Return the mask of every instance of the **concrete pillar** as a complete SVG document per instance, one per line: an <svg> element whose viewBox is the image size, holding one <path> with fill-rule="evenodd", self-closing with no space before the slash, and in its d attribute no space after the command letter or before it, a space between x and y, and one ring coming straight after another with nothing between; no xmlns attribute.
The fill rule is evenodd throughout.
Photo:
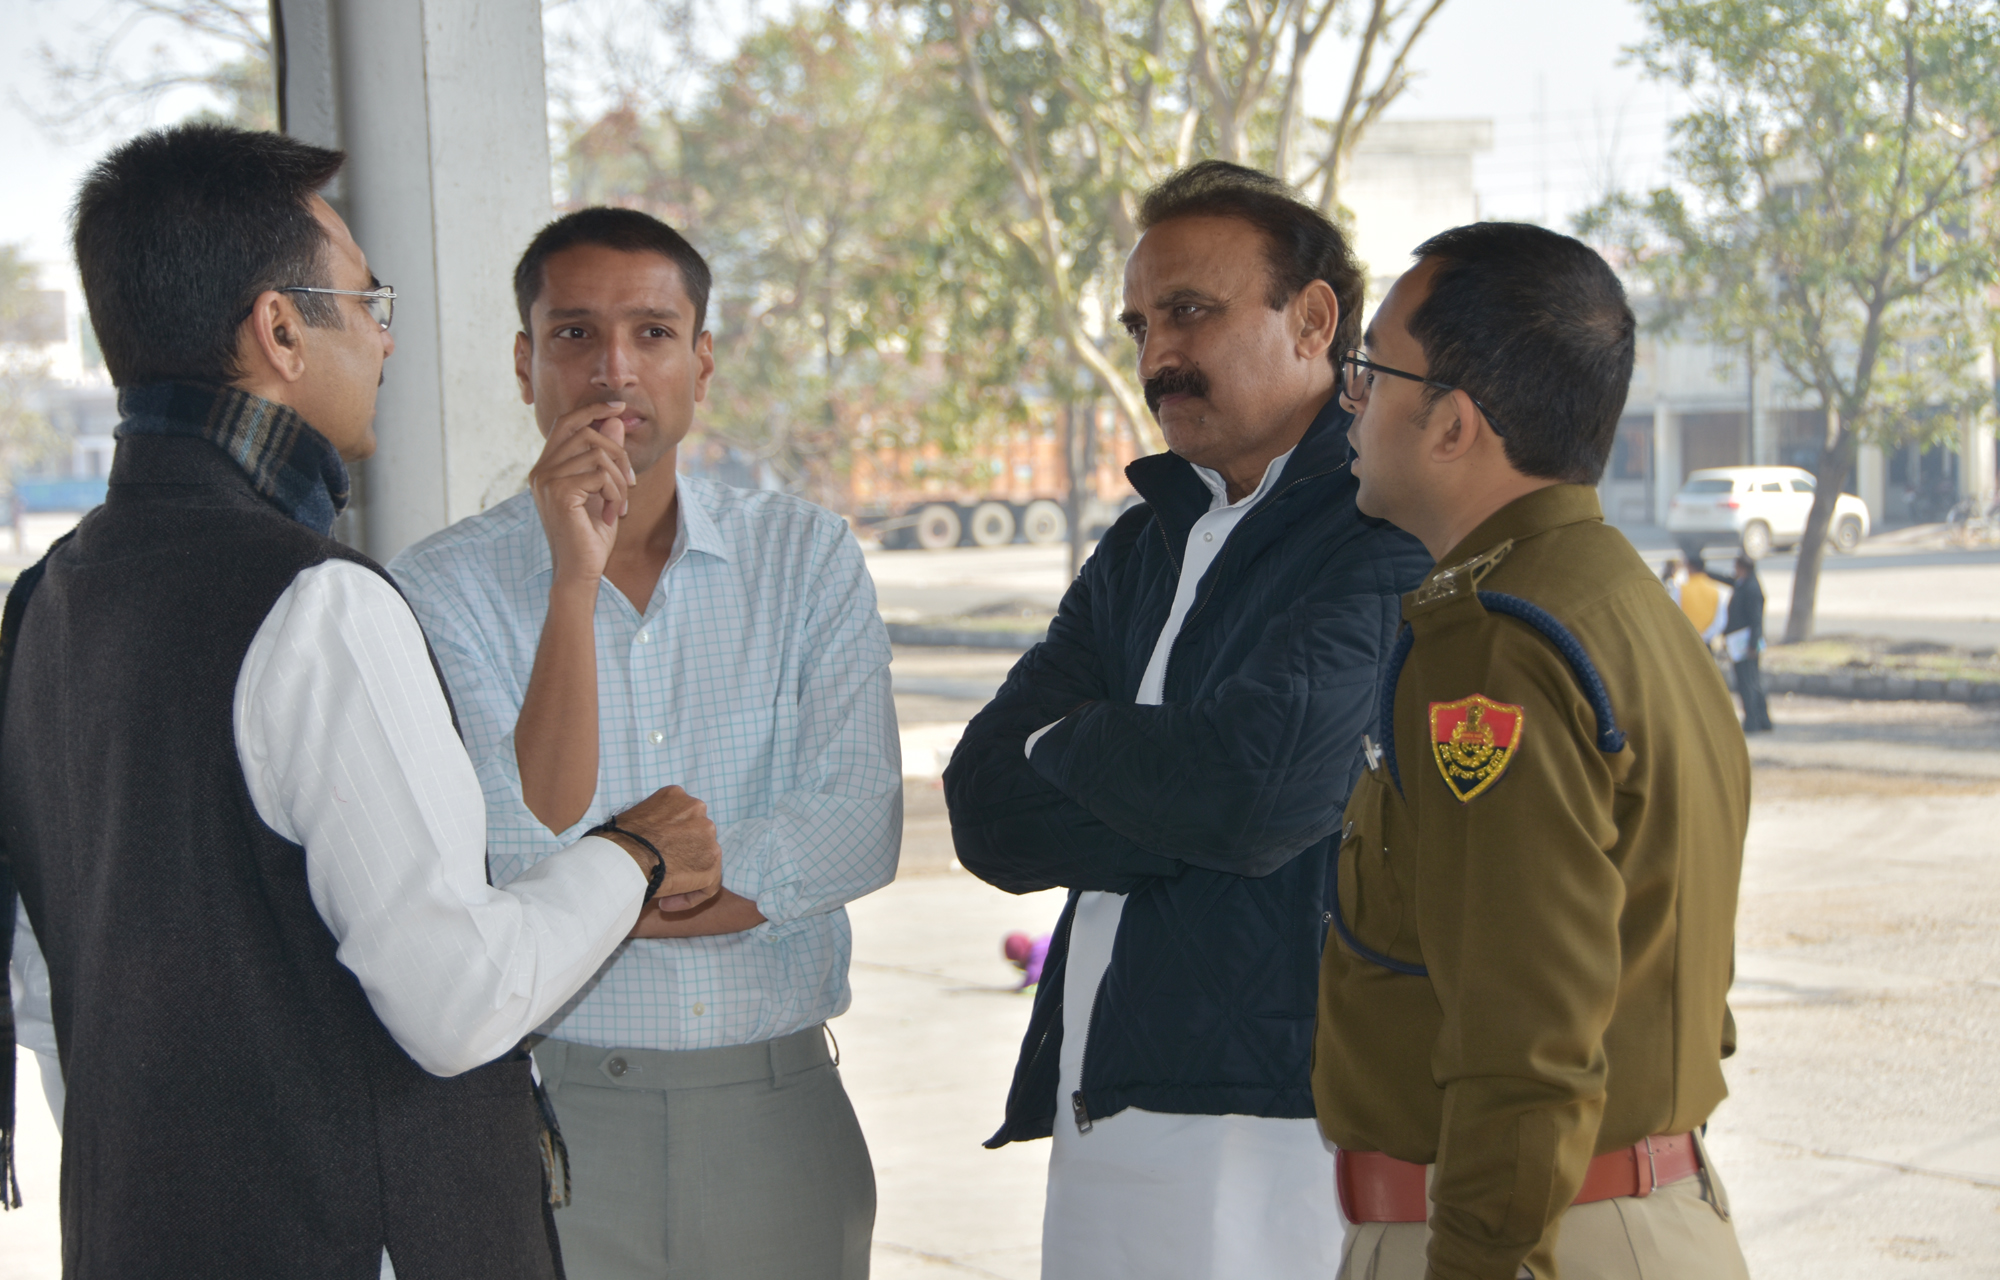
<svg viewBox="0 0 2000 1280"><path fill-rule="evenodd" d="M396 341L378 403L378 454L359 470L358 516L347 536L380 560L452 522L516 493L540 447L530 410L520 404L512 373L511 344L518 327L511 289L511 269L527 241L552 214L539 0L273 0L283 43L283 110L286 130L309 141L346 148L350 163L332 193L380 280L397 288Z"/></svg>
<svg viewBox="0 0 2000 1280"><path fill-rule="evenodd" d="M1664 525L1671 501L1681 486L1680 445L1677 419L1662 397L1655 400L1653 440L1653 523Z"/></svg>
<svg viewBox="0 0 2000 1280"><path fill-rule="evenodd" d="M1864 442L1857 446L1855 478L1855 493L1869 508L1871 527L1880 527L1885 517L1886 473L1885 456L1879 445Z"/></svg>
<svg viewBox="0 0 2000 1280"><path fill-rule="evenodd" d="M1962 496L1975 502L1981 512L1993 503L1996 485L1996 441L1992 414L1982 407L1965 413L1962 421L1960 447L1960 472Z"/></svg>

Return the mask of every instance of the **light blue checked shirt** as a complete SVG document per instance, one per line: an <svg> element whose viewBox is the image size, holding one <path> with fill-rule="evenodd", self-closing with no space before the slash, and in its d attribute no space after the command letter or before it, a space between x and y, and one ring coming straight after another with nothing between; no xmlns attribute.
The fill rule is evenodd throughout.
<svg viewBox="0 0 2000 1280"><path fill-rule="evenodd" d="M544 828L523 803L513 739L548 606L553 560L532 499L525 492L414 545L390 563L437 653L488 802L490 874L502 885L606 818L672 783L705 802L718 829L725 886L756 903L768 922L742 933L702 938L629 940L543 1031L567 1040L603 1048L697 1049L757 1042L805 1029L848 1008L851 934L843 904L886 884L895 874L902 827L901 764L889 673L890 649L862 555L841 518L796 498L679 476L680 525L672 554L642 616L608 581L598 592L595 619L600 728L598 789L584 818L563 833Z"/></svg>

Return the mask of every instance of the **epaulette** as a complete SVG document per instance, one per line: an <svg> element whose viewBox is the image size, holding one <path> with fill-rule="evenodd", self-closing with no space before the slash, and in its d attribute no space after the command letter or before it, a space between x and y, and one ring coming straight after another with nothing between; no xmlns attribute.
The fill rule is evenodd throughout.
<svg viewBox="0 0 2000 1280"><path fill-rule="evenodd" d="M1426 612L1459 600L1473 600L1487 613L1508 616L1531 627L1547 639L1570 667L1598 722L1597 747L1606 754L1615 754L1624 747L1626 736L1618 727L1605 684L1580 642L1560 621L1533 603L1505 593L1478 590L1479 583L1505 558L1515 545L1510 539L1469 560L1434 573L1410 596L1410 612ZM1405 621L1393 646L1380 689L1376 722L1380 744L1363 736L1371 770L1379 757L1399 790L1401 786L1395 753L1394 704L1399 677L1414 644L1414 629Z"/></svg>

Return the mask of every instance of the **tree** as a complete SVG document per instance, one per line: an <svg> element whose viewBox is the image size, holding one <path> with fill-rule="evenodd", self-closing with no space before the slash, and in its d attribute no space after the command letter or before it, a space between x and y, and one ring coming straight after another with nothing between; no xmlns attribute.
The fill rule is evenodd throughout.
<svg viewBox="0 0 2000 1280"><path fill-rule="evenodd" d="M0 484L5 484L17 471L33 469L59 457L68 449L68 440L50 424L41 407L48 388L48 366L42 347L57 335L47 334L46 293L37 288L37 272L16 244L0 244Z"/></svg>
<svg viewBox="0 0 2000 1280"><path fill-rule="evenodd" d="M1012 199L989 208L988 221L1034 262L1048 329L1061 337L1073 362L1109 394L1141 439L1158 440L1136 378L1106 349L1120 303L1116 275L1137 239L1136 201L1145 188L1202 154L1258 166L1316 188L1321 207L1337 213L1340 174L1363 133L1407 86L1410 54L1445 0L1159 0L934 0L923 7L930 36L953 47L974 131L997 159L1012 186ZM1306 120L1301 96L1311 61L1329 29L1350 36L1352 60L1339 115L1327 121Z"/></svg>
<svg viewBox="0 0 2000 1280"><path fill-rule="evenodd" d="M109 0L82 26L93 33L81 58L43 43L39 53L53 90L49 103L22 104L29 116L58 137L81 138L107 128L122 129L150 115L162 97L178 89L203 90L216 104L194 113L255 129L276 129L277 115L270 32L270 4L264 0ZM147 33L156 37L132 67L127 61L132 42ZM178 38L171 44L163 37L170 32Z"/></svg>
<svg viewBox="0 0 2000 1280"><path fill-rule="evenodd" d="M1830 518L1861 441L1892 443L1939 432L1958 413L1992 413L1993 385L1977 373L1994 340L1992 290L2000 255L1991 202L2000 171L2000 14L1991 0L1641 0L1651 33L1635 52L1651 74L1671 80L1695 99L1695 109L1676 123L1673 161L1681 184L1641 198L1616 198L1583 215L1579 232L1621 244L1639 275L1658 290L1670 319L1686 318L1717 341L1765 352L1798 387L1818 397L1827 424L1815 468L1818 483L1795 575L1787 642L1809 638Z"/></svg>

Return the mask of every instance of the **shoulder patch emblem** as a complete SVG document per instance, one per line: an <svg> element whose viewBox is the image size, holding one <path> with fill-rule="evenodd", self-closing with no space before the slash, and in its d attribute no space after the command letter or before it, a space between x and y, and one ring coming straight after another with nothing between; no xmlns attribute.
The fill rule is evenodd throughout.
<svg viewBox="0 0 2000 1280"><path fill-rule="evenodd" d="M1457 701L1430 703L1429 712L1431 743L1438 766L1448 787L1461 802L1468 802L1497 782L1519 748L1524 728L1524 707L1494 701L1478 693Z"/></svg>

